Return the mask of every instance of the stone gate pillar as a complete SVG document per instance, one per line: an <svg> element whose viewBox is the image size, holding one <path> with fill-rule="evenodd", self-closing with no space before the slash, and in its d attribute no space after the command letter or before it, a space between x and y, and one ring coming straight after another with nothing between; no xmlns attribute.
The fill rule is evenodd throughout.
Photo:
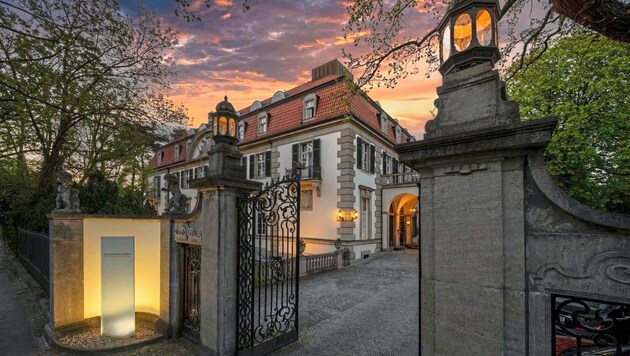
<svg viewBox="0 0 630 356"><path fill-rule="evenodd" d="M504 84L490 62L486 62L445 75L436 102L439 112L436 119L427 123L425 139L396 147L401 161L420 172L421 254L421 355L526 355L526 299L524 185L524 169L527 153L543 150L556 124L555 118L520 122L517 104L506 100Z"/></svg>
<svg viewBox="0 0 630 356"><path fill-rule="evenodd" d="M200 307L201 311L200 340L203 348L212 355L232 355L236 353L237 287L237 199L243 193L260 190L262 184L246 180L244 167L240 165L242 155L236 146L228 143L216 143L209 152L209 170L206 177L192 182L201 194L201 214L199 218L202 233L201 256Z"/></svg>

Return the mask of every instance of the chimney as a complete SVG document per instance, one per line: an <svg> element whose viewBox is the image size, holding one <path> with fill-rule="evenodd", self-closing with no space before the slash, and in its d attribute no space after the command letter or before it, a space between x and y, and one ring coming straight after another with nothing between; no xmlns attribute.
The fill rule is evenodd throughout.
<svg viewBox="0 0 630 356"><path fill-rule="evenodd" d="M313 69L312 70L312 81L315 81L330 75L334 74L338 76L347 75L352 81L353 77L352 74L336 59L328 62Z"/></svg>

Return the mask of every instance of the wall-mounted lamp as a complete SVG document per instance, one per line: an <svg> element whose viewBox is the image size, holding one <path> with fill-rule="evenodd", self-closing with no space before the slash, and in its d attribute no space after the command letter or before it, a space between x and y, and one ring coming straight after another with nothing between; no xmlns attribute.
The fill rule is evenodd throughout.
<svg viewBox="0 0 630 356"><path fill-rule="evenodd" d="M417 210L414 208L413 208L409 211L413 214L416 213Z"/></svg>
<svg viewBox="0 0 630 356"><path fill-rule="evenodd" d="M339 210L337 216L337 221L353 221L357 219L358 217L358 212L354 209L350 209L352 210Z"/></svg>

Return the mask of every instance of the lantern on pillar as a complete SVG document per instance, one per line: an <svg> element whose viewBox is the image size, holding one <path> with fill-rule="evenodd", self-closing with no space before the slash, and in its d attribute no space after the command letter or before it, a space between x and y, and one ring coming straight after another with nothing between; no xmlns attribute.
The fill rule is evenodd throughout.
<svg viewBox="0 0 630 356"><path fill-rule="evenodd" d="M234 145L238 142L238 135L237 131L238 121L238 117L232 104L228 100L227 96L225 96L223 101L216 105L216 112L209 113L209 123L211 124L212 130L213 138L216 143L226 143Z"/></svg>
<svg viewBox="0 0 630 356"><path fill-rule="evenodd" d="M441 65L439 70L442 76L484 62L489 62L493 65L499 60L500 56L498 46L497 18L499 13L499 5L497 0L453 0L444 18L438 26L440 47L440 55Z"/></svg>

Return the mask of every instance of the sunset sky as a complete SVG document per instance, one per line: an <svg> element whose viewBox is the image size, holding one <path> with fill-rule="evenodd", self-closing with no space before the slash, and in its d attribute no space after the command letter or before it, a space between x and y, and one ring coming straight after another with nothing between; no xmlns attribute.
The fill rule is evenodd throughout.
<svg viewBox="0 0 630 356"><path fill-rule="evenodd" d="M193 7L202 20L198 22L188 22L174 14L175 0L163 0L146 2L143 6L156 12L162 19L164 24L178 31L180 42L173 55L178 73L169 96L177 103L183 103L188 109L195 127L207 120L207 114L226 94L238 110L248 106L254 101L269 98L278 90L287 90L310 80L310 69L337 57L343 64L342 47L357 55L361 49L353 48L351 41L343 38L343 27L348 15L343 0L250 0L251 10L243 13L241 0L217 0L207 9L201 0L193 1ZM419 139L424 131L424 124L430 118L437 87L441 81L440 73L433 73L428 79L422 70L421 74L402 80L395 89L374 89L368 94L414 135ZM408 34L422 35L438 21L423 11L421 7L407 15L405 29ZM137 11L138 2L134 0L124 0L123 9L131 14Z"/></svg>

